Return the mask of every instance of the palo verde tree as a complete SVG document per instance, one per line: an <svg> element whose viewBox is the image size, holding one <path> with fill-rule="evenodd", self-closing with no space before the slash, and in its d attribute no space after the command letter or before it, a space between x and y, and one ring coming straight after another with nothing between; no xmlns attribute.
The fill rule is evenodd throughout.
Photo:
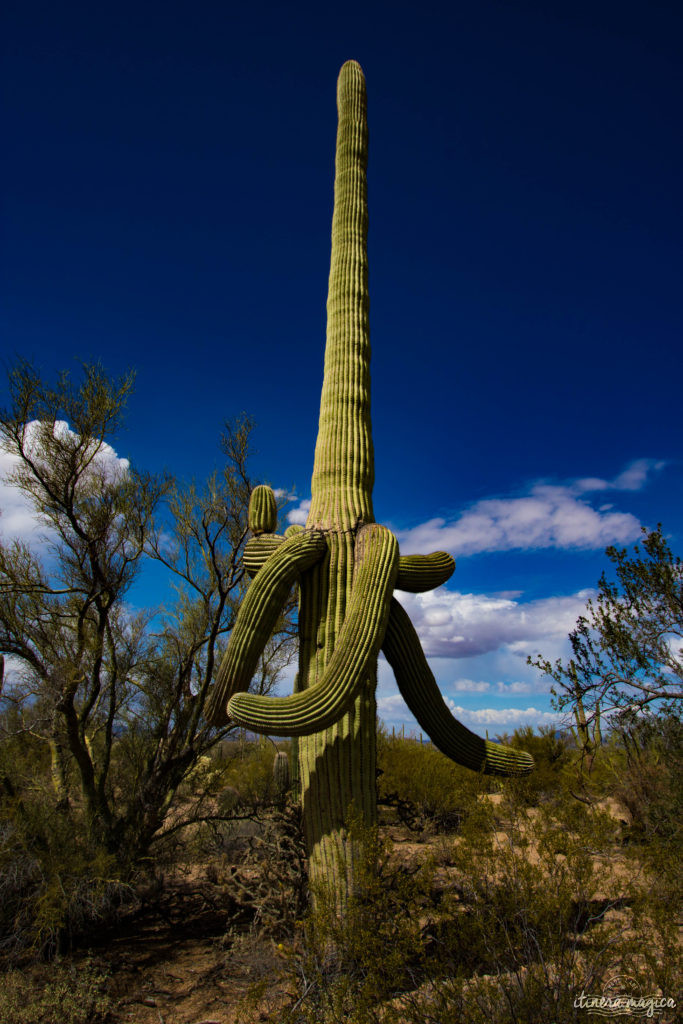
<svg viewBox="0 0 683 1024"><path fill-rule="evenodd" d="M566 664L559 659L553 664L539 654L528 663L553 679L554 704L558 710L571 712L575 721L574 735L588 771L602 742L602 734L605 727L619 732L624 739L651 728L655 720L680 719L683 706L683 563L670 549L660 525L653 531L643 528L642 550L637 544L630 555L627 548L608 547L605 552L614 569L615 579L602 572L595 601L589 600L586 614L579 617L576 627L569 635L572 655Z"/></svg>
<svg viewBox="0 0 683 1024"><path fill-rule="evenodd" d="M358 851L347 830L353 814L369 827L376 822L376 669L379 650L384 650L407 704L423 728L446 755L476 771L509 774L529 772L534 762L528 755L478 738L454 719L441 696L409 618L393 596L394 590L427 591L447 581L454 569L453 559L443 551L427 556L401 556L394 534L374 520L372 501L374 466L370 413L366 184L367 136L365 81L360 65L350 60L341 68L337 92L339 116L324 376L312 481L312 501L305 528L290 528L283 537L275 535L275 499L269 488L258 488L251 497L250 525L256 537L248 543L244 559L254 578L240 609L218 676L210 710L217 724L232 720L259 732L298 738L300 786L312 884L328 886L340 908L354 891L354 872ZM246 693L262 647L294 582L299 584L299 667L297 692L287 697L265 698Z"/></svg>
<svg viewBox="0 0 683 1024"><path fill-rule="evenodd" d="M119 426L132 385L132 375L112 382L100 367L87 365L77 386L63 373L53 388L23 361L10 373L11 406L0 415L0 439L13 464L9 481L23 494L45 537L41 546L7 538L0 546L0 650L11 656L13 671L3 686L0 739L7 749L22 737L49 764L55 805L76 830L83 826L92 848L108 851L124 872L145 857L155 842L180 785L198 759L227 732L208 724L203 709L215 669L223 653L243 588L243 548L247 533L247 507L252 486L247 469L251 424L246 419L227 426L222 441L226 467L202 488L180 485L166 474L155 478L118 459L109 443ZM145 559L151 558L165 565L177 590L177 600L166 609L135 613L126 600ZM261 691L269 690L282 663L287 634L276 625L256 673ZM0 786L11 796L15 788L9 773Z"/></svg>

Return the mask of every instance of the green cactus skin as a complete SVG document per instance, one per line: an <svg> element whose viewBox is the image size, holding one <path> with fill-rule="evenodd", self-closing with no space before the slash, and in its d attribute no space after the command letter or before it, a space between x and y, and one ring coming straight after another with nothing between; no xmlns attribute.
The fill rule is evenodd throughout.
<svg viewBox="0 0 683 1024"><path fill-rule="evenodd" d="M448 553L439 551L428 555L420 555L400 556L398 577L396 585L396 589L407 592L418 593L433 590L447 581L455 571L455 561Z"/></svg>
<svg viewBox="0 0 683 1024"><path fill-rule="evenodd" d="M287 794L290 789L290 764L288 754L284 751L280 751L275 754L273 765L273 779L276 796L279 801L284 801Z"/></svg>
<svg viewBox="0 0 683 1024"><path fill-rule="evenodd" d="M266 485L258 485L253 490L251 494L248 512L248 526L256 536L263 533L271 533L275 530L277 522L277 507L274 493L271 488Z"/></svg>
<svg viewBox="0 0 683 1024"><path fill-rule="evenodd" d="M455 720L444 703L409 618L392 595L394 588L419 593L443 584L454 572L454 561L446 552L401 557L391 532L374 522L372 499L374 468L370 412L366 178L367 142L365 83L360 65L350 60L340 70L337 95L339 116L324 375L311 490L311 505L305 529L288 528L285 540L273 535L271 521L259 511L258 525L265 528L246 545L245 564L254 578L239 612L219 674L210 712L221 722L230 716L252 730L291 736L293 748L298 747L298 788L302 805L312 887L326 886L342 912L353 889L358 848L348 831L352 816L368 827L376 823L376 661L381 646L395 672L400 689L418 722L447 756L475 770L507 775L528 772L534 764L529 755L480 739ZM294 695L282 698L259 697L245 692L261 652L294 580L299 586L299 668ZM270 507L265 496L258 496L259 508Z"/></svg>
<svg viewBox="0 0 683 1024"><path fill-rule="evenodd" d="M293 524L285 529L284 533L284 537L287 538L301 532L305 528L301 525L297 524Z"/></svg>
<svg viewBox="0 0 683 1024"><path fill-rule="evenodd" d="M270 533L265 533L249 539L245 545L243 563L248 574L252 579L266 562L270 556L284 543L285 537Z"/></svg>
<svg viewBox="0 0 683 1024"><path fill-rule="evenodd" d="M395 589L415 593L423 592L435 589L449 579L455 568L455 563L452 557L444 552L437 552L427 555L399 556L398 574ZM282 544L284 539L302 531L303 527L296 525L287 528L284 535L266 534L250 539L245 546L244 563L248 573L252 579L274 551Z"/></svg>
<svg viewBox="0 0 683 1024"><path fill-rule="evenodd" d="M382 650L394 672L399 689L408 707L441 752L465 767L488 774L521 775L530 772L535 765L529 754L482 739L467 729L453 717L444 701L424 655L420 642L408 615L396 599L392 598L389 619L382 646Z"/></svg>
<svg viewBox="0 0 683 1024"><path fill-rule="evenodd" d="M237 616L226 652L219 668L207 714L217 724L226 724L228 720L225 709L230 696L236 692L247 689L256 670L259 658L275 626L278 615L285 602L294 583L302 572L324 556L326 545L324 535L316 531L305 531L284 541L269 559L248 590Z"/></svg>
<svg viewBox="0 0 683 1024"><path fill-rule="evenodd" d="M238 724L243 724L256 731L284 736L307 736L332 726L345 714L362 688L368 673L373 673L389 616L389 609L398 569L398 543L389 530L378 524L368 524L360 529L356 536L354 556L355 564L353 581L343 623L339 631L333 653L320 678L306 689L286 697L272 698L238 692L228 702L227 715Z"/></svg>

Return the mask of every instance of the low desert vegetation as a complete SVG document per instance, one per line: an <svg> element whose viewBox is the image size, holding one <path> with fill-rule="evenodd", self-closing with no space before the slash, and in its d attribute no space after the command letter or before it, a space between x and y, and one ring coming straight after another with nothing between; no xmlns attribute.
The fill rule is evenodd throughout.
<svg viewBox="0 0 683 1024"><path fill-rule="evenodd" d="M565 715L566 729L519 730L499 740L533 754L536 770L525 778L493 779L456 766L421 737L398 736L378 725L378 826L370 829L350 820L359 853L356 893L344 914L322 889L310 899L293 744L211 725L203 710L245 587L242 557L247 531L249 422L227 425L222 441L225 469L201 486L140 474L116 458L108 439L123 413L132 380L110 382L99 367L86 367L78 387L65 374L50 388L23 362L11 376L12 407L0 416L1 443L14 457L16 484L47 532L48 546L3 541L0 546L0 656L0 1024L251 1024L257 1020L298 1024L565 1024L587 1020L580 996L625 990L629 995L674 1000L682 987L680 932L681 889L683 568L659 529L645 533L642 550L607 549L614 576L601 578L597 597L570 637L572 656L568 663L531 662L553 679L556 708ZM165 607L134 614L127 601L132 583L148 560L169 574L175 598ZM291 656L293 602L277 626L252 685L266 694ZM664 1024L674 1021L677 1008L663 1005L654 1016Z"/></svg>
<svg viewBox="0 0 683 1024"><path fill-rule="evenodd" d="M668 720L662 730L640 738L637 775L630 747L616 736L607 737L604 768L591 781L593 801L574 797L580 751L565 737L557 757L558 737L545 731L531 736L540 765L547 754L546 786L529 787L524 780L490 780L454 766L429 744L382 732L379 775L380 823L358 837L365 856L360 891L343 920L320 892L314 911L309 909L304 851L296 802L280 800L273 772L275 749L271 741L226 741L183 785L181 798L199 809L192 827L175 828L171 819L160 835L156 857L136 879L125 883L82 842L68 845L45 809L44 791L49 792L49 766L3 805L3 980L0 1019L8 1024L147 1022L163 1002L163 1021L282 1021L288 1024L363 1024L581 1021L577 995L607 991L614 978L627 978L632 994L675 996L682 979L679 937L680 877L680 806L675 787L663 790L646 824L628 808L657 767L680 771L681 732ZM207 931L217 980L202 982L214 1000L202 1016L175 1015L171 998L148 997L138 976L139 998L131 1012L130 991L106 949L114 936L144 934L149 915L182 898L221 908ZM180 925L173 942L190 948L195 938ZM527 729L506 738L529 748ZM238 991L231 982L236 971L244 974ZM10 766L16 781L21 763Z"/></svg>

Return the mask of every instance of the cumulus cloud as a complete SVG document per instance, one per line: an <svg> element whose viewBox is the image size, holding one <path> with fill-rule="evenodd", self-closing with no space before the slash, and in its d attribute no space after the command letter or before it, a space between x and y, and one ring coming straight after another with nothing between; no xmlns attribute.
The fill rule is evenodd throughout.
<svg viewBox="0 0 683 1024"><path fill-rule="evenodd" d="M486 692L491 689L491 685L489 682L479 681L475 681L468 679L457 679L452 685L453 689L458 692L471 692L473 693Z"/></svg>
<svg viewBox="0 0 683 1024"><path fill-rule="evenodd" d="M511 696L521 694L537 693L541 691L548 691L551 683L543 678L539 681L498 681L494 683L483 681L476 681L469 679L457 678L448 688L459 693L480 693L493 692L498 694Z"/></svg>
<svg viewBox="0 0 683 1024"><path fill-rule="evenodd" d="M38 541L45 532L45 525L39 521L29 500L11 480L12 473L22 465L19 457L0 445L0 533L4 540L17 539L27 542ZM129 470L128 459L120 458L109 444L102 442L96 452L93 442L93 458L82 478L83 486L95 485L99 482L111 482ZM41 453L40 436L46 425L34 420L24 426L24 437L26 448L38 465L46 465L46 457ZM78 438L65 421L55 421L53 431L55 439L76 443Z"/></svg>
<svg viewBox="0 0 683 1024"><path fill-rule="evenodd" d="M551 548L598 549L612 543L627 544L640 537L640 523L633 514L614 511L611 504L602 504L595 509L586 496L592 492L603 492L607 490L637 490L644 486L650 473L662 469L664 462L642 459L632 463L614 479L583 478L566 485L560 485L538 482L531 486L528 493L519 497L483 499L462 512L456 520L433 518L413 528L397 533L404 551L423 553L443 548L455 555L469 555L482 552Z"/></svg>
<svg viewBox="0 0 683 1024"><path fill-rule="evenodd" d="M573 595L540 599L525 602L518 599L480 594L468 594L442 589L418 595L397 592L397 597L410 616L428 657L462 658L486 654L504 647L516 653L529 653L530 644L540 639L565 638L574 627L578 618L585 610L587 599L595 593L591 590L582 590Z"/></svg>
<svg viewBox="0 0 683 1024"><path fill-rule="evenodd" d="M311 503L311 499L306 499L300 501L298 506L287 513L287 521L291 524L305 525L310 507Z"/></svg>
<svg viewBox="0 0 683 1024"><path fill-rule="evenodd" d="M560 725L562 721L562 716L552 711L544 711L531 706L524 709L518 708L502 708L468 709L461 707L451 700L446 701L453 715L471 728L492 726L504 731L527 725L531 725L536 728L540 725Z"/></svg>
<svg viewBox="0 0 683 1024"><path fill-rule="evenodd" d="M465 708L448 698L446 702L454 717L478 735L484 735L488 729L492 737L498 734L513 732L517 728L528 726L537 729L541 726L562 726L562 717L557 713L540 709L532 705L525 708L512 707L472 709ZM419 724L413 717L399 694L393 694L377 699L378 717L389 728L405 728L406 734L418 735L422 731Z"/></svg>

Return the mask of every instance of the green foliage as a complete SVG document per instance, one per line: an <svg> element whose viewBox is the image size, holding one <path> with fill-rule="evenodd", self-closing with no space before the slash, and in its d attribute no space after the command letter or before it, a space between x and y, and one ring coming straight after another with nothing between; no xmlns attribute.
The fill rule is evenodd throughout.
<svg viewBox="0 0 683 1024"><path fill-rule="evenodd" d="M671 911L671 889L662 890L653 872L644 874L640 861L617 851L618 824L611 815L567 797L532 809L509 793L501 802L485 796L475 802L448 850L446 877L429 865L413 874L387 866L380 848L384 884L367 875L367 889L345 919L329 913L320 900L309 922L302 952L290 951L290 965L299 977L299 996L284 1019L289 1024L342 1024L425 1024L543 1024L576 1020L575 997L583 991L601 994L614 976L626 976L634 994L662 991L672 997L679 989L683 975L675 915Z"/></svg>
<svg viewBox="0 0 683 1024"><path fill-rule="evenodd" d="M415 828L431 827L440 830L455 829L468 812L479 794L492 788L488 778L474 773L450 760L430 743L423 743L390 735L381 725L378 729L378 797L380 803L393 803L398 805L400 815Z"/></svg>
<svg viewBox="0 0 683 1024"><path fill-rule="evenodd" d="M571 709L583 718L583 725L577 717L579 727L590 726L608 715L611 725L631 722L636 714L678 713L683 695L683 566L679 556L674 556L665 538L660 524L655 531L644 530L642 549L636 545L630 557L626 548L607 547L606 554L613 566L616 580L601 574L597 599L588 602L587 615L580 617L570 637L572 657L566 666L559 660L553 665L540 655L528 661L554 680L556 705L559 710Z"/></svg>
<svg viewBox="0 0 683 1024"><path fill-rule="evenodd" d="M42 956L52 956L71 947L74 937L81 936L103 921L111 919L120 907L132 898L132 891L122 878L116 858L91 842L76 812L69 812L58 805L50 793L36 787L9 795L6 790L0 801L0 957L11 960L31 950Z"/></svg>
<svg viewBox="0 0 683 1024"><path fill-rule="evenodd" d="M611 763L614 774L613 794L630 814L630 822L626 832L626 839L657 845L668 844L681 850L683 811L683 790L680 783L683 772L683 721L676 714L636 719L616 732L611 745Z"/></svg>
<svg viewBox="0 0 683 1024"><path fill-rule="evenodd" d="M348 839L356 854L355 866L356 890L347 903L344 914L339 915L337 892L323 884L316 889L314 904L305 921L303 941L300 947L289 951L290 969L298 975L303 988L303 998L282 1015L283 1024L321 1024L329 1022L354 1024L378 1019L373 1015L375 1006L409 984L422 959L420 948L420 917L427 903L433 871L428 863L415 873L390 865L388 848L380 840L376 829L367 829L356 818L351 825Z"/></svg>
<svg viewBox="0 0 683 1024"><path fill-rule="evenodd" d="M263 737L260 741L247 743L243 747L235 743L227 759L219 763L221 774L221 788L223 793L227 793L226 803L229 807L236 794L239 806L245 809L257 809L271 805L277 801L278 792L273 772L274 746Z"/></svg>
<svg viewBox="0 0 683 1024"><path fill-rule="evenodd" d="M86 959L80 963L54 965L46 979L11 970L0 977L0 1021L4 1024L104 1024L111 1019L110 1015L113 1005L107 993L108 976Z"/></svg>
<svg viewBox="0 0 683 1024"><path fill-rule="evenodd" d="M49 559L38 547L18 541L0 542L0 649L14 657L0 688L0 853L5 902L0 914L0 945L52 949L104 914L118 886L134 878L163 830L187 826L218 782L206 760L223 734L207 721L203 708L242 590L242 552L247 533L247 507L252 486L247 471L251 422L245 418L227 426L221 441L226 464L201 487L147 474L116 457L112 446L132 388L132 375L113 382L100 366L85 366L79 381L62 372L53 386L22 360L9 373L10 407L0 412L0 446L15 458L10 482L21 491L52 542ZM165 566L177 595L173 605L133 614L126 598L145 558ZM291 654L287 606L255 667L253 687L267 693Z"/></svg>
<svg viewBox="0 0 683 1024"><path fill-rule="evenodd" d="M535 805L542 801L557 798L569 783L568 769L572 760L572 754L570 742L567 736L548 726L541 726L536 733L530 725L515 730L511 736L504 735L496 738L502 743L507 744L514 749L525 750L534 758L535 770L526 776L505 780L501 785L503 791L515 792L516 798L530 805Z"/></svg>

